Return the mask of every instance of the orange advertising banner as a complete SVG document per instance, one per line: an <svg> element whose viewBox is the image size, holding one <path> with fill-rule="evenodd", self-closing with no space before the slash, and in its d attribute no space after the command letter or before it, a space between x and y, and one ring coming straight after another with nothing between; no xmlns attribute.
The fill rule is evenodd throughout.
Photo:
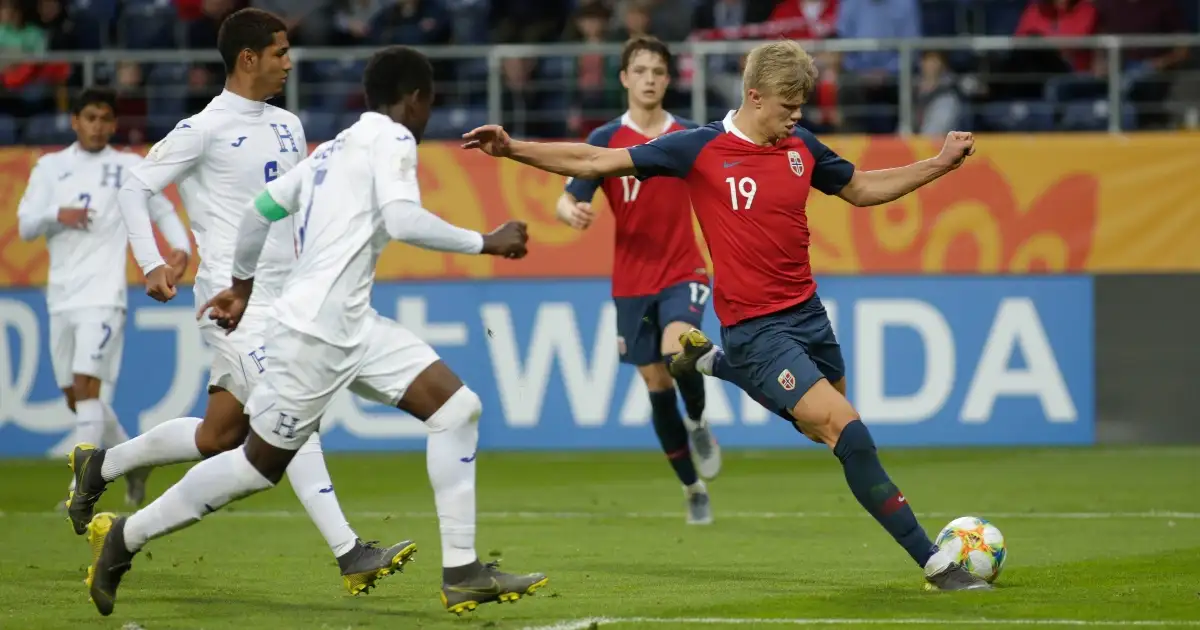
<svg viewBox="0 0 1200 630"><path fill-rule="evenodd" d="M1000 135L979 137L976 156L954 173L891 205L859 209L814 191L809 200L813 266L818 274L935 274L942 273L1171 272L1200 271L1200 133L1119 135ZM563 188L563 178L514 163L459 149L458 144L430 142L420 148L420 178L424 205L455 224L483 231L512 219L528 222L532 253L523 261L435 253L401 245L390 246L378 263L379 280L511 277L597 277L609 275L612 259L613 220L600 201L601 217L587 232L576 231L555 220L554 205ZM19 240L16 210L33 163L46 149L4 148L0 158L0 287L44 284L48 262L44 243ZM826 143L863 170L895 167L935 155L941 142L875 137L828 137ZM129 280L140 283L140 272L130 264ZM167 192L179 207L174 189Z"/></svg>

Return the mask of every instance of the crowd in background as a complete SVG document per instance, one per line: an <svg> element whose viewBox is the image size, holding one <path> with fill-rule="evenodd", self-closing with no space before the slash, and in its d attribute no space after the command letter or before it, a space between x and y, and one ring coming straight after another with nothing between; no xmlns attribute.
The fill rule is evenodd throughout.
<svg viewBox="0 0 1200 630"><path fill-rule="evenodd" d="M32 57L5 63L0 71L0 143L57 143L67 136L62 115L71 94L85 80L79 64L37 62L35 55L46 50L155 49L214 49L221 19L245 5L272 11L285 19L293 46L315 47L576 42L620 42L632 35L649 34L670 42L751 39L902 38L972 34L1037 36L1197 33L1199 0L0 0L0 50ZM1093 50L1073 49L984 53L927 51L917 55L913 94L898 94L899 55L895 52L815 53L820 75L804 123L823 133L894 133L900 97L912 98L916 131L937 135L952 127L992 131L1089 130L1107 128L1107 59ZM505 122L521 134L545 137L575 137L623 111L616 56L586 54L576 57L506 58L502 65ZM220 89L224 75L219 63L171 62L96 64L95 81L118 88L123 141L137 143L158 139L182 117L201 109ZM1146 129L1197 125L1197 58L1184 48L1126 50L1122 55L1125 126ZM322 140L362 107L355 81L362 62L325 60L300 63L301 110L311 140ZM430 132L448 136L486 117L486 63L481 59L437 60L439 113ZM740 54L706 59L709 118L740 102ZM677 57L669 106L688 114L693 59Z"/></svg>

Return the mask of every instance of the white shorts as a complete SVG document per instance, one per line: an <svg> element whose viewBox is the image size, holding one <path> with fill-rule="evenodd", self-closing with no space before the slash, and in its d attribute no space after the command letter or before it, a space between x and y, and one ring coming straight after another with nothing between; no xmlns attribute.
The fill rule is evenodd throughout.
<svg viewBox="0 0 1200 630"><path fill-rule="evenodd" d="M272 321L268 309L255 307L246 311L236 330L228 334L211 320L203 319L200 325L202 339L214 351L210 372L209 387L218 387L229 392L244 405L254 387L266 372L267 356L263 335Z"/></svg>
<svg viewBox="0 0 1200 630"><path fill-rule="evenodd" d="M105 383L114 384L118 377L123 347L123 333L126 317L125 309L114 307L90 307L50 313L50 345L53 368L57 384L61 388L72 387L75 374L92 376Z"/></svg>
<svg viewBox="0 0 1200 630"><path fill-rule="evenodd" d="M369 333L362 343L352 349L332 346L313 337L282 326L273 326L266 343L272 355L263 378L254 389L246 406L253 431L271 445L296 451L319 426L320 419L337 393L344 388L364 398L391 406L396 405L416 378L439 358L435 350L410 331L394 321L374 314Z"/></svg>

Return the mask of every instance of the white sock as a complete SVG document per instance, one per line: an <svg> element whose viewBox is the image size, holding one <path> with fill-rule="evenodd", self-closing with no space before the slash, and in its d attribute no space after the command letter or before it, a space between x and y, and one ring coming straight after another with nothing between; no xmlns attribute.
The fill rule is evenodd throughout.
<svg viewBox="0 0 1200 630"><path fill-rule="evenodd" d="M688 486L684 486L685 497L690 497L695 494L703 493L707 493L707 488L703 480L697 480L696 482Z"/></svg>
<svg viewBox="0 0 1200 630"><path fill-rule="evenodd" d="M109 403L102 401L104 413L104 423L105 429L103 435L103 448L110 448L118 444L124 443L130 439L128 434L121 425L115 412Z"/></svg>
<svg viewBox="0 0 1200 630"><path fill-rule="evenodd" d="M464 385L425 423L430 431L427 442L427 470L434 493L441 534L443 567L460 567L476 561L475 540L476 518L475 487L478 420L482 410L481 402L475 393Z"/></svg>
<svg viewBox="0 0 1200 630"><path fill-rule="evenodd" d="M76 443L84 443L99 447L103 444L105 426L103 405L99 399L76 400Z"/></svg>
<svg viewBox="0 0 1200 630"><path fill-rule="evenodd" d="M195 443L196 428L202 423L202 418L186 417L166 421L137 437L109 449L105 453L101 473L105 481L112 481L130 471L145 467L156 467L176 463L201 460L201 454Z"/></svg>
<svg viewBox="0 0 1200 630"><path fill-rule="evenodd" d="M136 552L149 541L193 524L208 514L234 501L270 488L274 485L259 473L248 460L243 447L214 456L192 467L179 482L171 487L152 503L128 518L124 532L126 546L129 551Z"/></svg>
<svg viewBox="0 0 1200 630"><path fill-rule="evenodd" d="M721 347L715 345L709 351L697 359L696 364L696 370L703 375L712 376L712 368L720 348Z"/></svg>
<svg viewBox="0 0 1200 630"><path fill-rule="evenodd" d="M354 548L358 537L348 523L339 505L322 452L318 433L314 432L297 452L286 471L288 479L310 518L325 538L335 557L340 557Z"/></svg>

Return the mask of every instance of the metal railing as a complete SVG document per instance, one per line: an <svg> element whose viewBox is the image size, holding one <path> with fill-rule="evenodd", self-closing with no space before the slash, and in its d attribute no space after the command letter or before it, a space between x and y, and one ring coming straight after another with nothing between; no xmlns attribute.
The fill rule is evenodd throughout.
<svg viewBox="0 0 1200 630"><path fill-rule="evenodd" d="M1133 48L1167 48L1200 46L1200 34L1181 35L1108 36L1031 38L1027 37L987 36L899 39L837 39L800 42L811 52L897 52L899 56L898 89L898 129L901 134L912 134L914 127L913 89L915 84L915 61L919 53L925 50L983 52L1021 50L1089 49L1105 51L1107 62L1108 132L1122 132L1122 105L1123 51ZM587 54L620 55L621 44L564 44L537 45L489 45L416 47L434 60L457 60L486 59L487 73L486 87L488 120L499 121L503 115L503 94L502 61L507 58L569 58ZM84 86L95 84L97 65L126 61L142 63L213 63L221 60L214 50L159 50L147 51L105 50L85 52L48 52L35 57L0 52L0 64L31 61L64 62L81 65ZM692 118L706 120L708 109L708 58L718 55L738 55L746 53L762 41L720 41L716 42L685 42L671 45L675 55L692 55L691 98ZM375 52L376 48L295 48L290 52L294 63L325 61L363 61ZM295 112L300 109L300 84L295 80L287 82L284 105Z"/></svg>

